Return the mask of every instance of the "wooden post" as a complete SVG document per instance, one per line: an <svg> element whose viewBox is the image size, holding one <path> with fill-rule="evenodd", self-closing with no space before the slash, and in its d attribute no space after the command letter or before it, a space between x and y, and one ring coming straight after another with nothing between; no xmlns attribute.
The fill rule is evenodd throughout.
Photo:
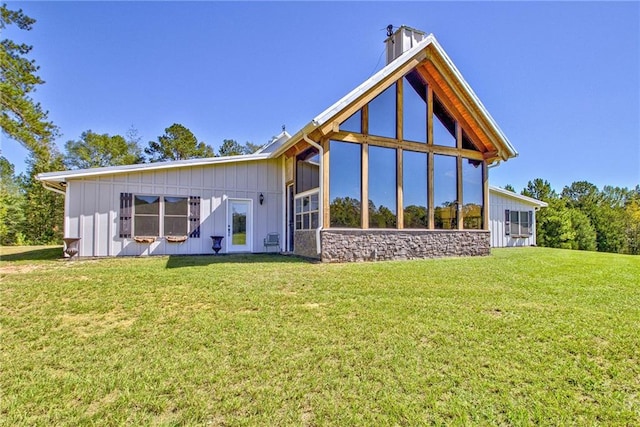
<svg viewBox="0 0 640 427"><path fill-rule="evenodd" d="M457 204L456 208L457 228L459 230L463 229L463 219L462 210L463 202L462 167L462 159L461 155L456 157L457 161Z"/></svg>
<svg viewBox="0 0 640 427"><path fill-rule="evenodd" d="M403 134L403 77L396 82L396 138L401 141L404 139Z"/></svg>
<svg viewBox="0 0 640 427"><path fill-rule="evenodd" d="M403 149L401 148L396 149L397 157L396 167L397 173L396 177L397 191L397 229L403 229L404 227L403 196Z"/></svg>
<svg viewBox="0 0 640 427"><path fill-rule="evenodd" d="M327 139L325 139L321 142L323 147L323 194L319 196L323 197L323 228L330 228L330 204L329 183L329 179L330 145L330 141Z"/></svg>
<svg viewBox="0 0 640 427"><path fill-rule="evenodd" d="M433 91L431 85L427 85L427 145L433 145Z"/></svg>
<svg viewBox="0 0 640 427"><path fill-rule="evenodd" d="M434 210L434 153L429 151L428 156L428 192L427 196L428 202L428 229L435 229Z"/></svg>
<svg viewBox="0 0 640 427"><path fill-rule="evenodd" d="M368 134L368 130L369 126L368 127L369 119L368 121L369 116L368 109L368 104L366 104L362 107L361 114L361 130L364 135Z"/></svg>
<svg viewBox="0 0 640 427"><path fill-rule="evenodd" d="M368 195L369 180L368 163L368 143L362 144L361 169L361 195L362 199L361 204L361 226L364 230L369 228Z"/></svg>

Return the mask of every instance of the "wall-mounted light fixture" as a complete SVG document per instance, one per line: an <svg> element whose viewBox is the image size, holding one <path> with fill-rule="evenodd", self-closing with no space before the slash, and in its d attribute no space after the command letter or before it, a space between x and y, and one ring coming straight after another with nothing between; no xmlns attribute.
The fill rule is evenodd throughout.
<svg viewBox="0 0 640 427"><path fill-rule="evenodd" d="M260 193L259 197L259 201L260 205L262 205L264 201L264 197L263 193Z"/></svg>

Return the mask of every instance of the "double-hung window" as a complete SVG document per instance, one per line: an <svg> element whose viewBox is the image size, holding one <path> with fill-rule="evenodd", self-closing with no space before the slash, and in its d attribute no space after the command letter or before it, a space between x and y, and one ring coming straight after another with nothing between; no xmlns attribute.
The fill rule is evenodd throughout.
<svg viewBox="0 0 640 427"><path fill-rule="evenodd" d="M533 229L532 225L533 219L533 211L520 211L508 210L504 212L507 222L505 229L507 235L511 235L513 237L527 237L532 235Z"/></svg>
<svg viewBox="0 0 640 427"><path fill-rule="evenodd" d="M166 236L184 236L188 234L188 208L188 197L158 196L134 195L134 213L133 217L134 221L133 227L134 235L155 237Z"/></svg>

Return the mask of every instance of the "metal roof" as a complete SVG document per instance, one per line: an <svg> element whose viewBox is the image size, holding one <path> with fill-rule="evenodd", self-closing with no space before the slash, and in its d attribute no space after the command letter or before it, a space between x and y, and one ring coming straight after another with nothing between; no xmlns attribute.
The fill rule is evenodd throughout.
<svg viewBox="0 0 640 427"><path fill-rule="evenodd" d="M232 156L203 158L183 160L118 166L72 170L66 171L41 173L37 175L37 179L41 181L54 182L64 182L68 179L81 178L92 176L96 176L123 173L132 173L140 171L144 171L175 168L193 166L200 166L229 163L263 160L270 158L269 153L253 153L255 154Z"/></svg>
<svg viewBox="0 0 640 427"><path fill-rule="evenodd" d="M498 187L493 186L489 186L489 191L506 197L512 198L527 204L538 207L548 207L548 203L543 201L537 200L537 199L526 196Z"/></svg>

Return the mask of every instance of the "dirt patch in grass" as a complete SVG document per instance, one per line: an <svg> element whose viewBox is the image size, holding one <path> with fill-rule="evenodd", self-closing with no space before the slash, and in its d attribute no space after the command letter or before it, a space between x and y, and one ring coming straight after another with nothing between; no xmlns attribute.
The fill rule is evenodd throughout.
<svg viewBox="0 0 640 427"><path fill-rule="evenodd" d="M16 274L27 273L41 268L40 266L36 265L25 264L27 265L11 265L0 267L0 274Z"/></svg>
<svg viewBox="0 0 640 427"><path fill-rule="evenodd" d="M87 337L108 332L117 329L129 329L134 324L135 318L130 314L119 310L115 310L110 312L101 314L89 313L79 313L75 314L67 313L59 316L59 328L74 331L78 336Z"/></svg>

